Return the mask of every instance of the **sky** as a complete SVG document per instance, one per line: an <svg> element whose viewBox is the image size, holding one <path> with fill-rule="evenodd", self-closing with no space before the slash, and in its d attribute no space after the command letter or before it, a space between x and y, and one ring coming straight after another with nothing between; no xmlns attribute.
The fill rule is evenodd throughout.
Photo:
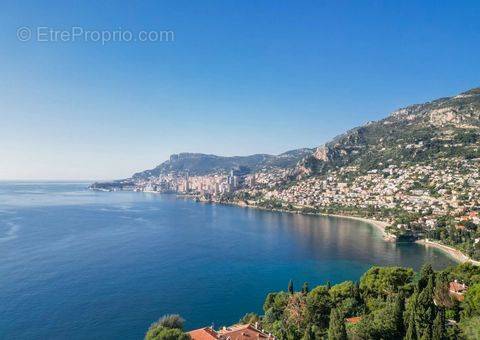
<svg viewBox="0 0 480 340"><path fill-rule="evenodd" d="M198 152L222 155L275 154L297 148L318 146L348 129L384 117L397 108L455 94L480 86L480 1L237 1L225 0L193 1L4 1L0 5L0 180L26 179L93 180L124 178L137 171L151 168L167 159L170 154L182 152ZM174 32L168 41L139 41L140 32ZM124 38L102 42L84 32L122 32ZM64 32L64 38L58 39L58 32ZM73 29L79 36L72 39Z"/></svg>

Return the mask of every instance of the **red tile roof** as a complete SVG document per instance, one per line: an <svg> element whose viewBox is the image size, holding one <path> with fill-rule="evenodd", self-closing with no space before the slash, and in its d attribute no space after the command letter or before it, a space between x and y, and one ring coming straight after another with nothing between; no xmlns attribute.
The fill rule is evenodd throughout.
<svg viewBox="0 0 480 340"><path fill-rule="evenodd" d="M189 332L188 333L192 339L193 340L211 340L218 339L218 336L215 330L214 330L209 327L193 330Z"/></svg>
<svg viewBox="0 0 480 340"><path fill-rule="evenodd" d="M218 331L219 339L241 340L254 339L267 339L274 340L275 338L274 336L263 332L257 329L253 326L249 324L243 325L236 325L228 327Z"/></svg>
<svg viewBox="0 0 480 340"><path fill-rule="evenodd" d="M220 340L241 340L256 339L275 340L274 336L263 332L259 330L253 326L248 324L242 325L235 325L228 327L223 328L217 332L211 328L207 327L190 331L188 333L193 340L211 340L215 339Z"/></svg>
<svg viewBox="0 0 480 340"><path fill-rule="evenodd" d="M349 323L354 324L358 323L362 318L361 316L356 316L358 317L353 317L347 318L346 317L345 322Z"/></svg>

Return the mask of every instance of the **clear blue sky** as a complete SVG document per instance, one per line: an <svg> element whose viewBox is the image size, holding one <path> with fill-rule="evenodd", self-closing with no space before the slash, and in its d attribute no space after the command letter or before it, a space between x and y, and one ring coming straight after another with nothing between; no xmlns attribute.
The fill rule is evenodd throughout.
<svg viewBox="0 0 480 340"><path fill-rule="evenodd" d="M279 153L293 148L317 146L347 129L384 116L399 107L457 93L480 85L480 1L187 1L170 1L105 1L103 5L96 1L2 1L0 11L0 179L109 179L129 176L132 172L155 166L173 153L189 151L227 155L243 155L255 153ZM69 30L73 27L81 27L85 30L171 30L175 32L175 43L111 42L104 45L90 41L58 42L18 41L16 31L21 26Z"/></svg>

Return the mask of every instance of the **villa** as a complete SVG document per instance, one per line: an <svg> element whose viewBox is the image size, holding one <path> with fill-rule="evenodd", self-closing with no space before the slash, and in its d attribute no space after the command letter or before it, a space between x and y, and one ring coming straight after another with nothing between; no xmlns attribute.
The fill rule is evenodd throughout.
<svg viewBox="0 0 480 340"><path fill-rule="evenodd" d="M212 340L216 339L227 340L262 339L271 340L275 340L274 336L266 333L262 330L258 329L258 324L254 325L248 324L240 324L227 327L223 327L221 330L217 331L210 327L206 327L190 331L188 334L192 340Z"/></svg>

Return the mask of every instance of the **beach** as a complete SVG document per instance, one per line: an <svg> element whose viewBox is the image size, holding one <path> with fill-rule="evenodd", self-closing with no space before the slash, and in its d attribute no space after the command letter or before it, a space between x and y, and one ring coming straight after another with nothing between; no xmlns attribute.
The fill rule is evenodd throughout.
<svg viewBox="0 0 480 340"><path fill-rule="evenodd" d="M480 261L477 261L472 259L463 253L459 250L452 247L448 246L426 239L422 240L417 240L416 243L424 245L426 247L433 247L442 251L447 254L452 258L461 263L472 263L473 265L480 266Z"/></svg>

